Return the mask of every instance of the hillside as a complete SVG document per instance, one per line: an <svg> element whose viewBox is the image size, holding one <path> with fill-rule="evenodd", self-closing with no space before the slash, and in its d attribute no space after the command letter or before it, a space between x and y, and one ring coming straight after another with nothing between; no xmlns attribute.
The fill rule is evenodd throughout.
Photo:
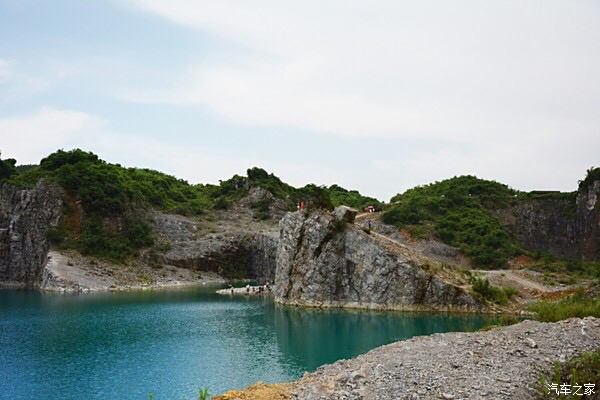
<svg viewBox="0 0 600 400"><path fill-rule="evenodd" d="M503 184L470 176L461 176L410 189L393 197L382 218L384 222L405 230L418 239L436 239L456 247L472 259L473 265L481 267L504 268L512 258L519 256L526 256L555 268L567 269L592 275L598 274L600 270L596 262L600 259L597 249L598 235L594 228L597 214L595 206L599 169L593 167L580 183L578 192L567 193L555 192L523 192L514 190Z"/></svg>
<svg viewBox="0 0 600 400"><path fill-rule="evenodd" d="M218 185L204 184L192 185L185 181L154 170L137 168L127 168L101 160L97 155L78 149L68 151L60 150L42 159L39 165L30 165L22 168L16 167L16 160L0 160L0 181L19 187L32 188L40 179L57 184L63 191L64 217L59 225L47 232L52 245L64 249L76 249L83 254L119 261L136 254L139 249L150 246L155 242L155 237L147 211L154 209L162 212L194 217L220 210L227 210L247 196L254 187L266 190L260 198L252 200L246 205L253 210L255 219L269 220L274 209L284 212L295 209L298 201L304 200L308 207L331 209L342 202L360 206L380 203L376 200L334 185L329 188L311 184L298 188L288 185L276 176L256 167L248 169L247 176L236 175Z"/></svg>

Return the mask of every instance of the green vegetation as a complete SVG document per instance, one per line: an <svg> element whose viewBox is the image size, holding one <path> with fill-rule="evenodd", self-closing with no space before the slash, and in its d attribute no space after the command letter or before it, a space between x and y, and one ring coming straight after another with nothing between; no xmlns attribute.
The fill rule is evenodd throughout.
<svg viewBox="0 0 600 400"><path fill-rule="evenodd" d="M62 225L48 231L48 238L54 246L76 249L85 254L121 262L137 253L139 249L153 244L152 229L144 211L153 208L172 213L194 216L213 209L226 209L249 193L250 189L260 187L271 193L251 205L257 219L270 219L270 206L278 198L287 210L295 210L298 201L303 200L308 208L318 208L333 209L331 194L347 193L346 198L355 202L374 200L336 186L331 189L310 184L298 189L283 182L276 176L256 167L247 170L247 177L236 175L218 185L193 185L181 179L150 169L126 168L118 164L107 163L91 152L76 149L69 151L60 150L41 160L39 165L15 166L15 159L0 160L0 180L22 187L33 187L41 178L56 183L65 191L65 217Z"/></svg>
<svg viewBox="0 0 600 400"><path fill-rule="evenodd" d="M197 400L209 400L211 397L209 392L207 388L201 388L203 389L199 389ZM147 397L148 400L156 400L154 393L150 392Z"/></svg>
<svg viewBox="0 0 600 400"><path fill-rule="evenodd" d="M555 363L553 372L550 376L546 374L542 374L539 380L538 399L579 399L583 398L594 399L600 399L600 392L597 391L600 386L600 349L584 353L579 356L572 359L563 364L559 362ZM558 394L549 385L556 384L560 390L561 384L567 384L572 393L568 394ZM585 384L595 384L595 394L590 396L583 396L585 388Z"/></svg>
<svg viewBox="0 0 600 400"><path fill-rule="evenodd" d="M210 397L209 392L207 388L199 389L198 400L208 400Z"/></svg>
<svg viewBox="0 0 600 400"><path fill-rule="evenodd" d="M65 224L48 232L52 244L77 249L84 254L120 261L136 253L139 248L149 246L153 244L152 229L140 210L148 206L185 214L198 214L211 205L211 200L203 186L194 186L168 175L147 169L125 168L117 164L111 164L99 159L95 154L76 149L71 151L58 151L43 159L37 167L25 168L12 176L9 182L24 186L31 186L41 178L56 182L66 191Z"/></svg>
<svg viewBox="0 0 600 400"><path fill-rule="evenodd" d="M473 277L471 281L473 292L482 298L500 305L506 305L511 298L519 292L516 289L511 287L498 287L491 285L487 278Z"/></svg>
<svg viewBox="0 0 600 400"><path fill-rule="evenodd" d="M295 210L298 202L302 199L308 208L316 208L333 209L334 205L331 200L329 190L325 187L309 184L300 188L296 188L282 181L277 177L258 167L254 167L247 170L247 177L236 175L225 181L221 181L219 186L212 193L215 198L215 208L220 209L226 209L232 204L246 195L251 188L256 187L262 188L270 192L274 197L285 201L288 210ZM268 211L270 204L269 199L259 201L259 202L253 205L259 219L269 219Z"/></svg>
<svg viewBox="0 0 600 400"><path fill-rule="evenodd" d="M593 167L593 166L587 170L586 177L585 179L579 182L579 189L580 189L592 183L592 182L600 180L600 168L598 167Z"/></svg>
<svg viewBox="0 0 600 400"><path fill-rule="evenodd" d="M529 306L528 309L536 314L536 318L541 321L548 322L554 322L569 318L576 317L582 318L588 316L600 317L600 298L586 295L582 290L566 298L555 301L539 301Z"/></svg>
<svg viewBox="0 0 600 400"><path fill-rule="evenodd" d="M447 243L459 248L473 259L474 265L499 268L504 267L509 258L520 252L519 246L509 235L493 212L509 205L517 192L498 182L484 180L471 176L461 176L423 186L418 186L392 198L392 204L383 216L384 222L405 228L421 237L432 235Z"/></svg>
<svg viewBox="0 0 600 400"><path fill-rule="evenodd" d="M3 181L8 179L12 175L16 172L16 160L12 159L6 159L4 160L0 159L0 183Z"/></svg>
<svg viewBox="0 0 600 400"><path fill-rule="evenodd" d="M533 258L533 262L528 264L528 268L544 273L547 276L554 275L558 278L558 283L570 284L575 282L578 278L585 279L593 279L600 278L600 262L596 261L574 260L565 260L559 259L549 254L537 252L532 254Z"/></svg>
<svg viewBox="0 0 600 400"><path fill-rule="evenodd" d="M374 198L361 195L357 190L347 190L335 184L328 187L327 190L331 199L333 206L336 207L340 205L344 205L358 209L359 211L370 205L374 206L377 210L382 208L381 202Z"/></svg>

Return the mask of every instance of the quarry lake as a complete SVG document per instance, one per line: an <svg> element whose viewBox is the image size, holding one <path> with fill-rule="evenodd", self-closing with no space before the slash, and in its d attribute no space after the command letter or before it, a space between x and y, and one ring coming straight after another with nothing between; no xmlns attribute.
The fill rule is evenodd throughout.
<svg viewBox="0 0 600 400"><path fill-rule="evenodd" d="M151 391L156 399L192 399L201 387L207 387L213 395L229 389L243 387L257 381L278 382L293 380L323 364L358 355L378 346L413 336L441 332L477 329L486 323L486 317L473 315L299 309L279 306L267 298L222 296L214 294L215 288L130 292L83 295L63 295L22 291L0 291L0 399L146 399Z"/></svg>

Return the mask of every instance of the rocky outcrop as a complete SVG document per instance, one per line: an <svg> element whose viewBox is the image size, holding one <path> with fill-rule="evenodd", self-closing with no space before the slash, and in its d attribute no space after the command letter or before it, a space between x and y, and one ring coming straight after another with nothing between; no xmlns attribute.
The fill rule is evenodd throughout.
<svg viewBox="0 0 600 400"><path fill-rule="evenodd" d="M368 233L344 220L345 213L337 212L316 211L309 214L302 212L289 213L280 222L280 234L277 252L274 297L279 303L314 306L333 306L388 309L421 310L482 310L483 306L463 289L426 270L429 266L425 261L413 256L407 248L380 235Z"/></svg>
<svg viewBox="0 0 600 400"><path fill-rule="evenodd" d="M255 279L260 283L273 282L275 273L275 258L278 240L276 232L267 230L253 232L236 227L224 228L219 232L211 233L201 232L200 224L188 218L176 215L158 213L155 217L155 231L169 243L169 248L162 257L161 263L193 270L215 272L226 278L246 278Z"/></svg>
<svg viewBox="0 0 600 400"><path fill-rule="evenodd" d="M563 197L554 197L520 200L507 209L499 211L501 219L511 233L523 247L529 250L548 253L560 258L580 258L580 240L575 218L575 204L574 196L567 196Z"/></svg>
<svg viewBox="0 0 600 400"><path fill-rule="evenodd" d="M545 252L559 258L586 260L600 260L600 203L598 199L600 195L600 181L583 182L576 193L541 192L529 198L516 200L510 207L496 211L505 226L524 248L533 251Z"/></svg>
<svg viewBox="0 0 600 400"><path fill-rule="evenodd" d="M576 224L577 234L579 239L581 256L585 260L600 260L600 181L597 180L585 185L579 190L576 201L577 205Z"/></svg>
<svg viewBox="0 0 600 400"><path fill-rule="evenodd" d="M544 323L528 321L504 328L474 333L449 333L418 337L380 347L353 359L339 361L331 365L324 366L294 383L290 398L302 400L383 399L538 399L540 373L546 372L550 383L553 364L558 361L572 358L586 351L597 349L600 345L600 320L595 318L565 320L557 323Z"/></svg>
<svg viewBox="0 0 600 400"><path fill-rule="evenodd" d="M21 189L5 184L0 187L0 284L7 286L17 286L38 287L41 281L43 270L46 264L49 245L47 238L47 232L49 228L58 224L62 214L62 202L60 192L55 186L41 180L33 189Z"/></svg>

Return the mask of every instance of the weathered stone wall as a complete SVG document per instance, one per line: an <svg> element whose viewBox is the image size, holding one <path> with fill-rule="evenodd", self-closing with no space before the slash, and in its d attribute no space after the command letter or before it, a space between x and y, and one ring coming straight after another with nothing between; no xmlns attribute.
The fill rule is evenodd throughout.
<svg viewBox="0 0 600 400"><path fill-rule="evenodd" d="M275 260L278 238L274 232L250 232L230 228L211 234L198 234L198 227L194 221L182 216L158 213L155 217L155 231L170 243L171 247L164 255L162 263L179 267L202 271L209 271L218 273L226 278L232 276L255 279L260 283L273 282L275 274Z"/></svg>
<svg viewBox="0 0 600 400"><path fill-rule="evenodd" d="M282 303L315 306L341 306L348 307L415 310L420 309L451 310L466 310L482 309L482 305L460 287L451 284L421 268L418 262L388 248L371 235L325 211L317 211L310 214L302 212L289 213L280 221L280 234L275 277L275 300Z"/></svg>
<svg viewBox="0 0 600 400"><path fill-rule="evenodd" d="M595 181L579 189L576 198L565 197L530 199L520 200L507 209L498 211L499 216L507 228L527 250L546 252L560 258L590 260L600 260L600 203L598 199L600 192L600 181Z"/></svg>
<svg viewBox="0 0 600 400"><path fill-rule="evenodd" d="M44 267L46 263L49 246L46 236L48 228L58 223L62 213L62 202L59 190L54 186L41 180L33 189L21 189L5 184L0 187L0 284L7 285L35 287L39 285Z"/></svg>
<svg viewBox="0 0 600 400"><path fill-rule="evenodd" d="M577 233L580 244L580 251L581 257L585 260L600 260L600 185L600 181L594 181L579 191L577 198L577 210L576 221Z"/></svg>
<svg viewBox="0 0 600 400"><path fill-rule="evenodd" d="M506 210L500 212L501 218L511 233L519 242L525 248L532 251L538 251L548 253L560 258L579 258L579 241L575 218L575 207L574 200L568 199L533 199L521 200Z"/></svg>

